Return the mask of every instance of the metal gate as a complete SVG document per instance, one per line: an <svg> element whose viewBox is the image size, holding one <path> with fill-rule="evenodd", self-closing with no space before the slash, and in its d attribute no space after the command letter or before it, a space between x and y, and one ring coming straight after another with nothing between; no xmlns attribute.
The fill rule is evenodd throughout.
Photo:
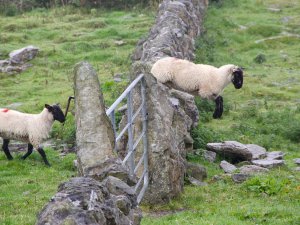
<svg viewBox="0 0 300 225"><path fill-rule="evenodd" d="M117 143L127 131L128 137L128 152L123 161L123 165L127 165L129 168L130 175L137 175L137 171L143 163L143 172L138 181L135 187L135 191L137 194L137 202L140 203L143 197L148 186L149 181L148 174L148 165L147 132L147 117L145 85L144 74L140 74L126 89L120 96L109 108L106 112L107 116L111 119L112 124L115 135L115 143ZM118 132L116 128L116 123L115 112L117 107L125 98L127 101L127 121L126 125L122 130ZM141 100L141 104L134 113L132 94L133 96L133 89L139 85L140 83ZM141 133L137 137L134 141L133 126L134 122L139 115L141 116L142 124L142 129ZM135 152L138 145L142 140L143 144L143 153L137 164L135 166Z"/></svg>

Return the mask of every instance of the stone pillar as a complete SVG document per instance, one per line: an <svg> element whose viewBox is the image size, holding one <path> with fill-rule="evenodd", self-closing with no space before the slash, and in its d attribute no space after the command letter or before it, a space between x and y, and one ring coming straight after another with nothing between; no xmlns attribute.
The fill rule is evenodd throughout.
<svg viewBox="0 0 300 225"><path fill-rule="evenodd" d="M153 204L169 202L173 198L179 195L183 190L186 159L186 152L192 145L193 141L189 133L193 125L197 125L198 117L198 111L193 100L193 96L177 91L173 94L165 85L158 83L150 73L151 64L139 62L134 65L133 70L135 74L145 73L146 93L147 97L146 101L147 105L148 125L148 144L149 166L149 185L143 200L144 203ZM139 105L140 93L134 93L135 109ZM136 122L134 129L138 135L141 129ZM191 102L192 107L188 107L184 103ZM192 109L196 111L191 112Z"/></svg>
<svg viewBox="0 0 300 225"><path fill-rule="evenodd" d="M91 170L96 167L102 167L107 164L107 161L112 161L117 156L113 153L114 145L114 135L111 123L106 114L103 98L98 77L94 69L86 62L81 62L75 66L74 75L75 104L76 112L75 118L76 120L76 139L79 170L81 175L92 175Z"/></svg>

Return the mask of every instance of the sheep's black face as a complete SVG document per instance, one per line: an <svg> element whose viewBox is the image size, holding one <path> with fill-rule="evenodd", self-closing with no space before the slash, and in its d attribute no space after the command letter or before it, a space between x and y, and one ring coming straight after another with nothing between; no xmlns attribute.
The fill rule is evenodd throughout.
<svg viewBox="0 0 300 225"><path fill-rule="evenodd" d="M64 114L61 109L59 105L56 104L51 106L46 104L45 106L48 110L48 111L52 113L54 120L56 120L62 123L65 122L65 118Z"/></svg>
<svg viewBox="0 0 300 225"><path fill-rule="evenodd" d="M243 84L243 70L240 68L239 68L233 72L232 82L234 85L236 89L238 89L242 88Z"/></svg>

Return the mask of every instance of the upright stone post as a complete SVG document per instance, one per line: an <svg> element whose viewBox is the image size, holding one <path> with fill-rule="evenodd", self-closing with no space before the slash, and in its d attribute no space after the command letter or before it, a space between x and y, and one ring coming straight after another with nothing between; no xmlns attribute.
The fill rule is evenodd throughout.
<svg viewBox="0 0 300 225"><path fill-rule="evenodd" d="M74 70L75 98L76 116L75 114L76 124L76 139L79 170L80 174L84 176L88 175L93 176L93 169L96 167L105 167L109 161L111 161L117 157L113 154L114 144L114 134L111 123L106 114L103 98L98 77L94 69L86 62L81 62L76 65Z"/></svg>
<svg viewBox="0 0 300 225"><path fill-rule="evenodd" d="M137 197L134 188L130 186L136 184L130 178L128 171L122 164L121 160L117 158L113 152L114 146L114 133L109 119L106 115L103 99L97 74L89 63L83 62L76 65L74 73L76 118L76 133L77 153L79 165L79 171L83 177L73 178L59 186L58 191L44 207L38 215L37 225L53 224L92 225L139 225L143 214L137 205Z"/></svg>

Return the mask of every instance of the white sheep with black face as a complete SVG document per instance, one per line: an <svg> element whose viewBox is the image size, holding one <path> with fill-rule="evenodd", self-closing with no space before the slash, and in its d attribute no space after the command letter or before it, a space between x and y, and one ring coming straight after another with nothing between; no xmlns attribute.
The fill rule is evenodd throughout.
<svg viewBox="0 0 300 225"><path fill-rule="evenodd" d="M194 95L198 95L203 98L207 99L214 100L216 104L216 108L213 117L216 118L221 118L223 111L223 99L221 95L224 89L228 84L233 83L236 89L240 89L243 84L243 73L242 69L237 66L230 64L222 66L218 68L210 65L200 64L195 64L189 61L175 58L171 57L167 57L159 60L152 66L151 73L156 77L159 82L169 85L174 88L183 91L187 92Z"/></svg>
<svg viewBox="0 0 300 225"><path fill-rule="evenodd" d="M45 107L41 113L37 114L29 114L7 109L0 109L0 135L3 139L3 144L2 148L5 153L8 160L12 160L13 158L10 153L8 147L9 142L11 139L21 141L28 143L28 151L21 159L25 159L32 153L33 147L38 150L42 157L46 165L50 166L45 153L43 149L40 145L43 141L49 137L49 133L55 120L56 120L62 123L65 121L65 117L61 109L58 105L51 105L45 104Z"/></svg>

